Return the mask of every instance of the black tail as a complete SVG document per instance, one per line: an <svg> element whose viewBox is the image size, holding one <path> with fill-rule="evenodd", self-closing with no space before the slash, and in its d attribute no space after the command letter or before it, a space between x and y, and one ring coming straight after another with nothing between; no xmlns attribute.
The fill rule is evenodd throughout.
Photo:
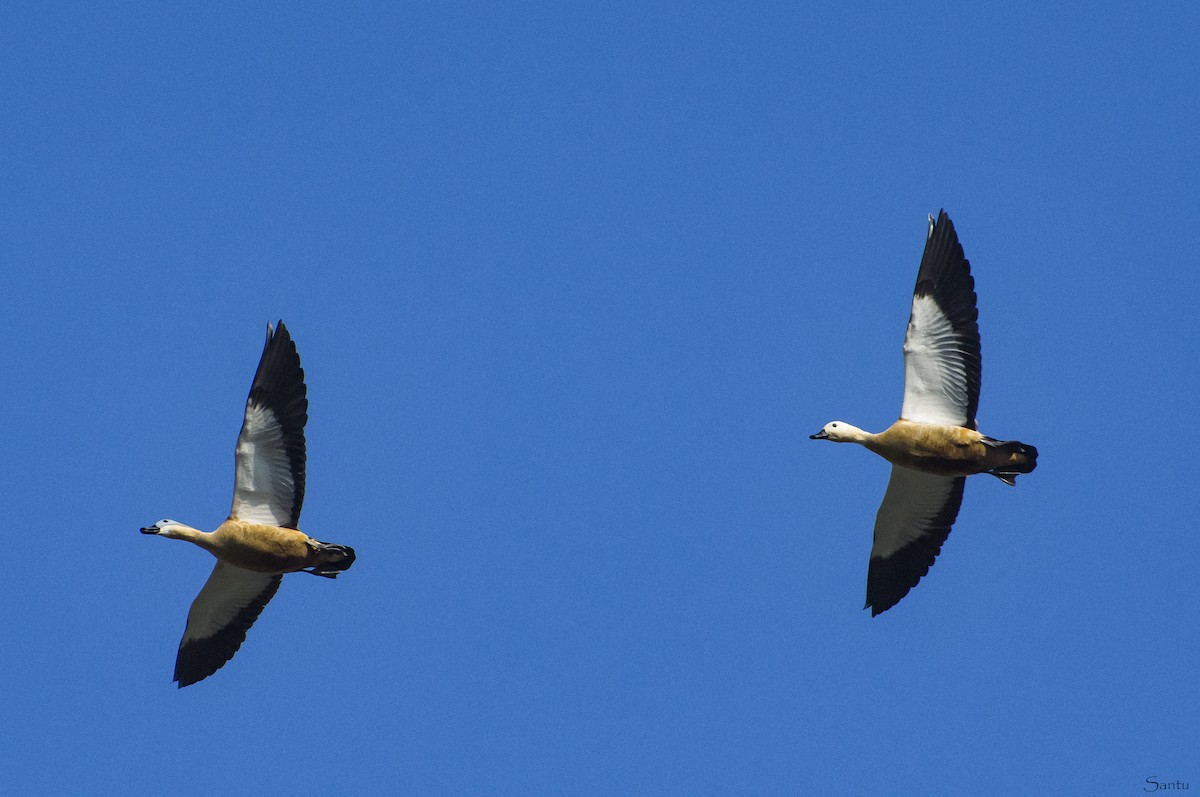
<svg viewBox="0 0 1200 797"><path fill-rule="evenodd" d="M1002 463L986 472L997 477L1010 486L1014 486L1017 475L1030 473L1036 468L1038 452L1034 446L1015 441L1000 441L989 438L984 438L984 442L990 447L1006 455Z"/></svg>
<svg viewBox="0 0 1200 797"><path fill-rule="evenodd" d="M317 552L322 561L303 571L309 573L335 579L338 573L346 570L354 563L356 556L354 549L348 546L320 543Z"/></svg>

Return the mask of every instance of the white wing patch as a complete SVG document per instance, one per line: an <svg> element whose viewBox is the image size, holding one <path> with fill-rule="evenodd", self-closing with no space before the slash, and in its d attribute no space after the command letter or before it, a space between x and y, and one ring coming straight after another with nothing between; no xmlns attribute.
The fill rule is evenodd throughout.
<svg viewBox="0 0 1200 797"><path fill-rule="evenodd" d="M244 422L236 447L235 485L232 512L233 517L249 522L280 526L289 523L295 501L295 488L290 464L284 444L281 427L275 414L268 409L248 402Z"/></svg>
<svg viewBox="0 0 1200 797"><path fill-rule="evenodd" d="M968 398L967 368L953 326L932 296L914 296L904 347L905 371L904 397L900 417L914 422L959 426L967 424Z"/></svg>
<svg viewBox="0 0 1200 797"><path fill-rule="evenodd" d="M956 478L924 473L899 466L893 466L890 480L883 500L877 514L871 557L885 559L918 541L933 529L952 525L955 518L941 518L956 492Z"/></svg>
<svg viewBox="0 0 1200 797"><path fill-rule="evenodd" d="M245 608L255 602L261 595L272 587L272 583L278 576L250 571L219 561L189 610L187 625L181 643L181 647L211 638L228 628Z"/></svg>

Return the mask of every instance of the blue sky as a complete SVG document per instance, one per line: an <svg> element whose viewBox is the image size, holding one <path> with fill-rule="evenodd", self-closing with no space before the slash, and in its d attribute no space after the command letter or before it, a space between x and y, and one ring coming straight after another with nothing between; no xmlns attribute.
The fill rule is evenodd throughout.
<svg viewBox="0 0 1200 797"><path fill-rule="evenodd" d="M1200 783L1195 481L1200 225L1200 61L1194 5L964 8L952 3L895 10L822 4L676 5L217 3L186 9L128 3L116 9L19 3L0 13L0 268L8 600L3 677L5 782L14 793L703 794L1137 794L1151 777ZM1037 445L1040 467L1015 488L972 478L954 531L930 575L896 608L873 620L862 608L872 525L890 466L867 452L806 439L834 417L879 431L900 411L903 331L929 212L950 212L975 272L983 347L982 429ZM228 513L235 436L267 322L283 317L298 343L311 397L305 531L358 549L356 567L336 582L291 575L230 665L200 685L177 691L169 679L187 608L212 566L204 551L136 533L163 516L211 529Z"/></svg>

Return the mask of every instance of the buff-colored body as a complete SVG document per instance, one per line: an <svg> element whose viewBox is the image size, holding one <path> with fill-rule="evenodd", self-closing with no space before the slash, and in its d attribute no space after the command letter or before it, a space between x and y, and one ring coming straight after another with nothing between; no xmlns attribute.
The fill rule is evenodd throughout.
<svg viewBox="0 0 1200 797"><path fill-rule="evenodd" d="M277 574L294 572L332 562L339 562L345 558L344 553L333 550L296 529L252 523L230 518L210 533L176 523L164 527L160 533L164 536L187 540L207 550L220 560L243 569L264 573Z"/></svg>
<svg viewBox="0 0 1200 797"><path fill-rule="evenodd" d="M872 434L844 422L834 422L826 426L824 431L831 441L858 443L896 465L943 476L965 476L1022 465L1029 460L1026 455L983 435L977 431L963 427L921 423L900 419L883 432Z"/></svg>

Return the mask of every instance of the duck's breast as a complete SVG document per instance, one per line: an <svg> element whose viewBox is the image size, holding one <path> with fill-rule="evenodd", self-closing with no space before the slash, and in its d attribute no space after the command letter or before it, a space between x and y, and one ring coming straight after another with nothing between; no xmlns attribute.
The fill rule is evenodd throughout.
<svg viewBox="0 0 1200 797"><path fill-rule="evenodd" d="M218 545L217 556L222 560L239 567L257 572L272 573L292 572L306 566L310 548L307 535L295 529L250 523L230 518L215 531Z"/></svg>
<svg viewBox="0 0 1200 797"><path fill-rule="evenodd" d="M926 472L949 476L970 475L985 470L986 449L978 432L965 427L918 423L900 419L866 446L895 464Z"/></svg>

